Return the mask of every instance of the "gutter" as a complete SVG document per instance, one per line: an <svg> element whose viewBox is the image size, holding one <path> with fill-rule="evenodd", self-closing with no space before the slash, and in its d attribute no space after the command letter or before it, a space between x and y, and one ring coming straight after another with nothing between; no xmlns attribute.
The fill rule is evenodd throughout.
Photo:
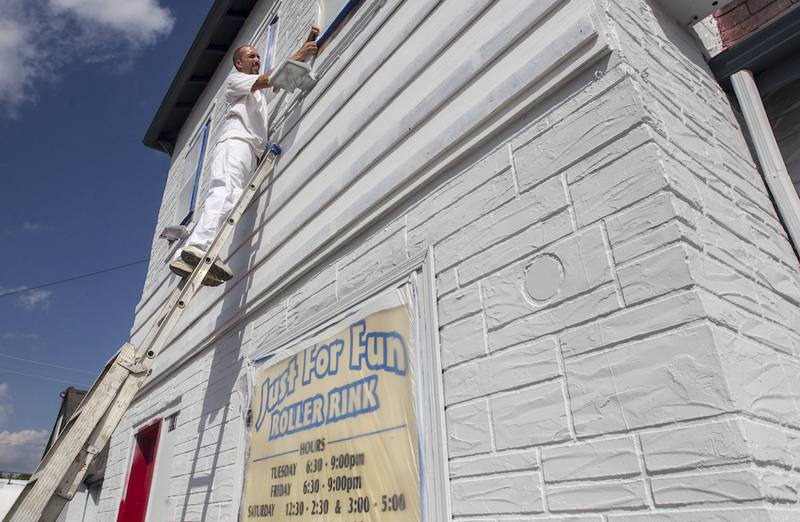
<svg viewBox="0 0 800 522"><path fill-rule="evenodd" d="M753 74L750 70L744 69L733 74L730 78L753 144L762 172L795 250L796 254L800 253L800 199L793 185L773 132Z"/></svg>

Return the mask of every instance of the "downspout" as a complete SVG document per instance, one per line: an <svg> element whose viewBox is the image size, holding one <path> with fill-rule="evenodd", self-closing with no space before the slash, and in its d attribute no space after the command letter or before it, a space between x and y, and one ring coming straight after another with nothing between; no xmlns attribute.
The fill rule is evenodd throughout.
<svg viewBox="0 0 800 522"><path fill-rule="evenodd" d="M800 256L800 199L792 183L778 145L774 135L752 72L748 70L740 70L731 76L732 84L746 123L762 172L797 255Z"/></svg>

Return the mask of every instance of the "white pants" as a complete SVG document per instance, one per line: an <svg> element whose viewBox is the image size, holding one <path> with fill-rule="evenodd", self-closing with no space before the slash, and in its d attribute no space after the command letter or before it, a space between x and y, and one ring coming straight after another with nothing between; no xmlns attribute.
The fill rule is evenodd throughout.
<svg viewBox="0 0 800 522"><path fill-rule="evenodd" d="M210 178L210 188L199 212L198 222L187 240L186 245L196 246L205 251L209 248L220 227L240 197L246 184L253 173L256 166L256 155L251 145L244 141L236 139L227 139L217 144L214 149L208 171Z"/></svg>

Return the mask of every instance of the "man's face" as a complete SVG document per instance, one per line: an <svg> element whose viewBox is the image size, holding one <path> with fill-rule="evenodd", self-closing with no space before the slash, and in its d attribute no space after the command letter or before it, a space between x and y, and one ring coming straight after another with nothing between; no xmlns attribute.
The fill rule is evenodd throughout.
<svg viewBox="0 0 800 522"><path fill-rule="evenodd" d="M251 46L246 46L239 51L238 56L234 63L237 70L248 74L258 74L260 67L260 57L256 49Z"/></svg>

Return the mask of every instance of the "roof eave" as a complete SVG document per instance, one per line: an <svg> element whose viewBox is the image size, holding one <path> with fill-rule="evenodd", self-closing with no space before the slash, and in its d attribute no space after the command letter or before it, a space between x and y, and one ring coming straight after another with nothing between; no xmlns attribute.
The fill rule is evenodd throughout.
<svg viewBox="0 0 800 522"><path fill-rule="evenodd" d="M184 89L190 84L196 87L198 92L202 92L211 79L211 75L198 75L196 69L204 58L207 64L216 62L217 67L236 37L211 43L215 33L222 21L227 19L238 25L238 30L244 24L257 0L246 0L243 7L231 8L235 0L215 0L175 76L170 85L143 138L144 145L171 155L174 149L179 130L192 110L199 95L189 102L179 100ZM181 122L178 128L167 128L169 120L173 117Z"/></svg>

